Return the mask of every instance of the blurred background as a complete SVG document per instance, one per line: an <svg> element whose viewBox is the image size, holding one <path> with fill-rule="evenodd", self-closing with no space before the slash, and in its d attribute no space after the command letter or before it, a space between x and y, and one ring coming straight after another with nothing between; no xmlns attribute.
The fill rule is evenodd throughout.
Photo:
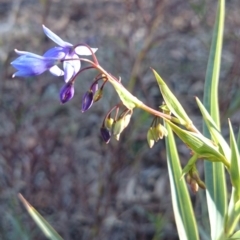
<svg viewBox="0 0 240 240"><path fill-rule="evenodd" d="M96 55L101 65L114 76L121 77L123 84L148 105L156 109L162 102L158 87L149 66L156 69L176 95L197 127L201 130L201 117L193 96L203 97L204 81L215 16L217 1L195 0L90 0L86 1L80 0L0 0L0 191L0 239L6 240L25 239L42 240L46 239L22 206L17 196L19 192L33 205L65 240L87 240L91 239L121 240L178 239L172 209L166 161L164 141L159 142L150 150L146 140L147 131L152 121L152 117L140 110L135 110L130 124L119 140L112 139L107 146L101 138L99 131L104 117L110 108L120 101L109 83L104 89L103 98L88 111L83 114L81 110L82 95L88 90L96 74L92 69L79 75L73 100L61 106L59 99L59 91L63 84L63 79L52 76L48 72L33 78L10 78L15 71L10 64L17 56L13 50L18 49L41 54L56 45L43 34L42 24L44 24L63 39L74 44L83 42L98 48ZM240 27L240 0L227 0L226 5L226 20L220 84L220 106L223 126L225 126L227 117L231 117L234 129L238 130L240 115ZM208 220L204 203L204 191L200 190L192 199L202 236L207 229ZM177 139L182 166L189 160L189 150ZM223 133L228 137L228 129L223 127ZM200 172L203 167L201 162L199 168Z"/></svg>

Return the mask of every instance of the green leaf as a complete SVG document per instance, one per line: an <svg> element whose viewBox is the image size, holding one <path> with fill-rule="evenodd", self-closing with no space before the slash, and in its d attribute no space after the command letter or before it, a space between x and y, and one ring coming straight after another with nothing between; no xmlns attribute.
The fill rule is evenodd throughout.
<svg viewBox="0 0 240 240"><path fill-rule="evenodd" d="M212 117L219 131L220 131L220 120L219 116L218 95L218 87L220 70L221 60L222 46L224 25L225 9L225 0L219 0L218 8L216 18L208 63L205 81L204 94L204 105ZM225 175L224 168L223 164L219 163L213 163L205 161L204 165L205 175L205 181L207 188L206 197L207 195L207 203L209 215L210 224L211 228L211 239L219 239L224 236L224 225L225 221L224 217L227 209L227 196ZM205 137L210 137L210 135L206 124L203 124L203 130Z"/></svg>
<svg viewBox="0 0 240 240"><path fill-rule="evenodd" d="M231 235L235 229L239 221L240 215L240 201L239 199L236 203L235 197L236 199L236 188L234 187L232 187L232 191L230 201L228 207L228 211L225 223L225 228L224 228L226 235L227 236L231 236Z"/></svg>
<svg viewBox="0 0 240 240"><path fill-rule="evenodd" d="M173 133L170 126L166 122L166 126L168 133L168 137L166 137L167 161L170 183L172 197L172 201L175 218L180 240L191 239L198 240L199 236L197 228L196 221L193 210L186 184L185 179L180 180L182 172L181 164L180 163L178 154L174 138Z"/></svg>
<svg viewBox="0 0 240 240"><path fill-rule="evenodd" d="M219 0L218 7L214 29L211 47L209 56L204 89L204 99L203 103L207 110L210 114L219 130L220 130L219 107L218 104L218 88L220 68L221 62L222 46L224 25L225 9L225 0ZM224 168L223 164L219 163L213 163L206 161L204 163L205 181L207 188L206 194L207 198L207 202L209 215L209 219L211 228L211 239L217 239L224 238L224 231L225 215L227 208L227 196L225 175ZM203 132L206 137L211 137L205 123L203 126Z"/></svg>
<svg viewBox="0 0 240 240"><path fill-rule="evenodd" d="M197 97L196 99L197 103L202 114L206 125L215 143L219 144L219 145L221 149L221 153L223 153L226 158L227 158L229 162L230 160L231 151L229 146L218 129L214 121L204 106Z"/></svg>
<svg viewBox="0 0 240 240"><path fill-rule="evenodd" d="M39 227L42 231L46 237L52 240L63 240L60 236L51 226L37 211L33 208L21 194L19 194L19 199L21 200L28 212L35 222Z"/></svg>
<svg viewBox="0 0 240 240"><path fill-rule="evenodd" d="M240 202L240 159L237 142L236 142L232 127L230 120L229 119L230 138L231 154L231 158L230 171L229 171L232 184L232 192L230 200L228 207L228 211L227 218L225 222L225 231L227 236L231 235L235 229L240 217L240 208L239 210Z"/></svg>
<svg viewBox="0 0 240 240"><path fill-rule="evenodd" d="M239 130L237 140L238 151L240 152L240 127Z"/></svg>
<svg viewBox="0 0 240 240"><path fill-rule="evenodd" d="M229 120L230 138L230 144L232 152L231 156L230 173L231 180L233 187L235 187L236 190L234 199L234 203L236 203L240 198L240 155L239 157L238 147L235 138L230 120Z"/></svg>
<svg viewBox="0 0 240 240"><path fill-rule="evenodd" d="M218 147L214 145L211 141L199 133L189 132L191 131L184 130L180 128L174 124L170 122L168 122L172 129L178 136L194 153L198 154L199 158L205 158L212 161L216 162L220 162L224 163L227 167L229 167L229 163L223 155L219 152Z"/></svg>
<svg viewBox="0 0 240 240"><path fill-rule="evenodd" d="M240 230L239 230L236 232L229 238L226 240L239 240L240 238Z"/></svg>
<svg viewBox="0 0 240 240"><path fill-rule="evenodd" d="M134 96L119 82L114 79L109 78L109 80L115 89L118 94L119 97L122 102L126 108L130 109L131 111L134 108L139 106L143 104L142 103L139 99Z"/></svg>
<svg viewBox="0 0 240 240"><path fill-rule="evenodd" d="M168 87L163 80L159 75L154 69L152 69L158 84L163 97L166 104L170 111L179 119L180 123L186 126L188 126L192 125L192 122L185 111L180 103Z"/></svg>
<svg viewBox="0 0 240 240"><path fill-rule="evenodd" d="M192 169L196 162L198 158L198 155L196 154L194 154L190 159L187 164L182 171L181 179L183 178L185 174L186 174Z"/></svg>

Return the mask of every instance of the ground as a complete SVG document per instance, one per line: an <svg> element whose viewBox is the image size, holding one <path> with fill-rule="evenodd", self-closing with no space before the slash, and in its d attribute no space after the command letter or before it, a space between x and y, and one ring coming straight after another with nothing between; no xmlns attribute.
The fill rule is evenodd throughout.
<svg viewBox="0 0 240 240"><path fill-rule="evenodd" d="M118 141L112 139L107 146L100 136L100 129L103 120L109 109L120 101L110 84L105 87L102 99L87 112L81 113L82 96L89 88L97 72L90 70L79 75L74 99L63 105L59 102L59 91L63 84L63 79L54 77L48 73L32 78L11 78L15 70L10 64L17 56L13 49L24 50L41 54L54 45L42 32L42 23L65 40L74 44L85 43L98 48L96 55L102 67L115 76L121 78L123 83L137 97L150 106L157 109L163 101L150 67L156 69L176 95L197 127L201 130L201 118L194 97L202 99L205 75L215 16L217 1L152 0L148 1L140 0L102 0L92 1L74 0L70 1L56 0L49 1L19 0L14 1L0 0L0 121L0 214L0 239L8 240L23 239L46 239L27 214L17 196L19 192L46 218L65 240L105 239L118 240L178 239L172 209L166 161L164 141L159 142L150 150L146 140L147 131L152 121L152 117L140 110L134 110L131 122ZM225 127L227 118L231 117L234 128L237 132L240 116L239 106L240 19L240 0L226 1L226 23L219 90L222 121ZM204 207L200 203L204 197L204 191L200 190L192 199L199 225L205 230L208 222ZM177 139L183 167L189 158L189 150ZM228 130L223 127L223 132L227 136ZM200 172L203 166L200 162L199 166Z"/></svg>

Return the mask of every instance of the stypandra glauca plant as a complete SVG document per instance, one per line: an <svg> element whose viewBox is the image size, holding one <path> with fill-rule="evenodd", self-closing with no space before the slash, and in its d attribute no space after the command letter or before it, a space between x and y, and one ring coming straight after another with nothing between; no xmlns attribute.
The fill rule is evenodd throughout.
<svg viewBox="0 0 240 240"><path fill-rule="evenodd" d="M225 140L221 133L218 100L218 84L220 68L224 25L225 5L224 0L219 0L206 74L203 103L196 97L196 102L202 114L203 120L203 133L197 129L180 103L157 72L151 69L156 79L165 103L157 110L146 105L123 86L120 80L101 67L95 54L97 49L84 44L73 45L64 41L50 30L43 25L44 33L58 45L48 50L41 56L33 53L15 50L19 57L10 64L18 70L12 77L23 77L39 75L48 70L55 76L64 76L64 82L59 95L61 103L65 104L74 97L74 84L82 72L91 69L97 70L97 74L90 86L88 91L84 94L82 101L82 112L87 111L94 103L102 98L105 84L111 84L115 89L120 101L107 112L100 127L100 132L103 139L107 144L113 136L118 140L130 121L135 109L139 108L151 115L153 119L146 136L150 149L160 139L165 137L167 153L167 161L174 214L179 237L180 240L210 239L215 240L240 239L240 231L238 225L240 214L240 158L239 154L240 142L240 134L235 138L230 120L229 125L230 140ZM191 190L197 194L200 187L206 191L206 200L203 204L207 205L210 225L210 233L206 233L198 226L186 184L189 184ZM49 239L62 239L59 235L35 209L19 194L20 199L33 219ZM174 134L180 138L189 148L190 158L186 166L182 169L180 163ZM196 166L197 161L204 161L205 180L201 180ZM227 192L226 173L230 176L231 188ZM89 65L81 69L81 62L85 62ZM92 56L91 60L82 56Z"/></svg>

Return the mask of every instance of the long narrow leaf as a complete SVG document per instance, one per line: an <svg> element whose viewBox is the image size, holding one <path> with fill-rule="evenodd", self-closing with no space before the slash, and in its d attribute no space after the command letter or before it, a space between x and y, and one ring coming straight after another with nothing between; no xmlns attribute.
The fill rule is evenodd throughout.
<svg viewBox="0 0 240 240"><path fill-rule="evenodd" d="M190 147L192 151L199 155L199 157L204 158L205 158L214 162L221 162L229 168L229 163L225 157L219 152L218 147L217 147L208 139L201 134L188 131L180 128L176 125L170 122L168 122L172 129L185 144Z"/></svg>
<svg viewBox="0 0 240 240"><path fill-rule="evenodd" d="M234 199L234 203L236 203L240 198L240 158L237 143L235 139L231 123L229 120L230 136L230 141L232 153L231 156L230 175L233 187L235 187L236 191L236 195Z"/></svg>
<svg viewBox="0 0 240 240"><path fill-rule="evenodd" d="M168 132L168 137L166 137L167 161L170 180L171 191L172 197L172 201L175 218L179 236L179 239L182 240L191 239L198 240L199 238L196 222L192 206L186 184L185 179L181 179L182 169L180 163L178 154L174 138L173 133L170 126L167 123L166 125Z"/></svg>
<svg viewBox="0 0 240 240"><path fill-rule="evenodd" d="M240 230L236 232L229 238L226 240L239 240L240 238Z"/></svg>
<svg viewBox="0 0 240 240"><path fill-rule="evenodd" d="M188 116L184 109L178 100L171 91L160 76L154 69L152 69L158 84L164 100L166 104L169 109L180 121L180 123L187 126L192 124L192 122Z"/></svg>
<svg viewBox="0 0 240 240"><path fill-rule="evenodd" d="M222 46L224 25L225 9L225 0L219 0L218 8L216 18L211 47L206 75L204 93L204 104L207 110L211 115L219 131L220 129L219 109L218 102L218 88L221 60ZM224 168L223 164L219 163L213 163L205 161L204 165L205 169L205 181L207 188L207 201L211 231L211 238L215 240L216 239L220 239L224 234L224 217L226 213L227 199L225 176ZM205 123L203 129L205 136L210 137L210 134Z"/></svg>
<svg viewBox="0 0 240 240"><path fill-rule="evenodd" d="M37 211L33 208L21 194L19 194L19 199L21 200L28 212L35 222L39 227L42 231L46 237L52 240L63 240L60 236L51 226Z"/></svg>
<svg viewBox="0 0 240 240"><path fill-rule="evenodd" d="M231 235L235 229L240 217L239 212L238 206L240 197L240 158L237 143L235 139L231 123L229 120L230 135L230 137L231 155L230 176L232 184L232 193L230 201L228 208L228 215L227 219L225 223L225 231L227 236Z"/></svg>
<svg viewBox="0 0 240 240"><path fill-rule="evenodd" d="M231 150L228 144L218 129L218 128L210 115L207 111L203 104L202 104L198 98L196 98L197 103L202 114L207 127L215 143L219 144L221 151L222 154L224 154L227 160L230 161Z"/></svg>
<svg viewBox="0 0 240 240"><path fill-rule="evenodd" d="M238 151L240 152L240 127L239 130L237 140Z"/></svg>

